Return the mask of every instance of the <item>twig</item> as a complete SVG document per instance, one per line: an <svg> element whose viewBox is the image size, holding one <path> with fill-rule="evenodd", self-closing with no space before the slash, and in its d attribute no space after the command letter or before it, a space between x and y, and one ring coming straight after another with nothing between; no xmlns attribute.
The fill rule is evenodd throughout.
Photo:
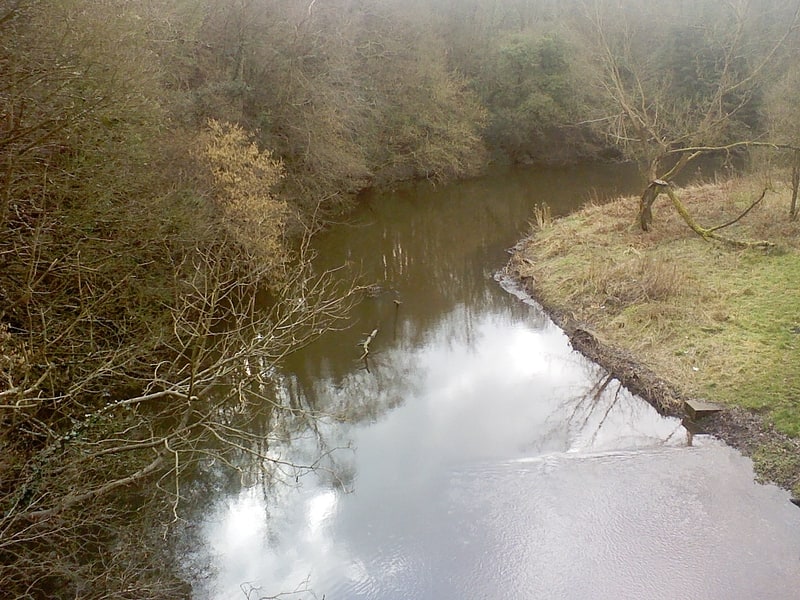
<svg viewBox="0 0 800 600"><path fill-rule="evenodd" d="M767 191L766 187L762 192L759 198L752 203L747 209L734 219L724 224L713 227L707 229L707 231L712 232L719 230L734 224L744 217L764 199Z"/></svg>

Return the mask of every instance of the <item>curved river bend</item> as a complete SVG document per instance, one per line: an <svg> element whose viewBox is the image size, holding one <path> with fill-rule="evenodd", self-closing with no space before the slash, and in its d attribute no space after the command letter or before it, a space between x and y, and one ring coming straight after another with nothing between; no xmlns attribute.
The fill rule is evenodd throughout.
<svg viewBox="0 0 800 600"><path fill-rule="evenodd" d="M508 257L504 251L523 235L534 205L546 201L556 213L568 212L588 197L636 191L635 174L613 167L499 171L476 180L438 188L421 183L390 193L369 196L350 223L336 227L317 242L320 268L343 264L380 286L357 308L351 328L328 334L288 362L277 394L286 402L329 414L312 428L293 427L271 451L280 460L307 464L324 455L313 473L283 469L266 485L220 491L200 530L214 568L194 585L198 596L218 599L263 597L390 600L444 599L794 599L800 594L800 512L778 488L754 484L750 461L712 438L697 435L691 448L679 421L664 418L570 348L567 338L539 309L494 275ZM376 328L367 371L359 360L359 343Z"/></svg>

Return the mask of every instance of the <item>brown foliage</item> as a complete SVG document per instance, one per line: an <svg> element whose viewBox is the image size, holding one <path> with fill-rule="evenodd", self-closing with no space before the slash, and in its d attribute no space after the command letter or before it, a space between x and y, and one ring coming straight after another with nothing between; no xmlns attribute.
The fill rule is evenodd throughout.
<svg viewBox="0 0 800 600"><path fill-rule="evenodd" d="M270 151L262 151L240 125L222 123L212 119L208 123L207 130L200 135L198 142L198 152L200 160L210 172L215 203L221 214L221 224L249 256L268 271L277 275L289 258L284 233L289 211L287 203L279 199L272 191L284 175L281 161L274 159Z"/></svg>

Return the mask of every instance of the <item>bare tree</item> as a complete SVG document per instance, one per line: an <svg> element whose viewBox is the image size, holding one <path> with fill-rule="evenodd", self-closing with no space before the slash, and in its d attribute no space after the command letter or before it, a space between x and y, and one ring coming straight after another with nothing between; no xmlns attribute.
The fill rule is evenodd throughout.
<svg viewBox="0 0 800 600"><path fill-rule="evenodd" d="M236 477L246 474L245 453L260 470L316 468L316 464L288 465L269 448L288 423L315 418L312 410L283 402L273 391L279 361L337 323L352 298L347 286L337 287L333 273L314 274L307 234L294 244L287 233L291 211L273 193L283 167L239 128L228 125L197 134L173 126L167 118L153 32L169 27L146 11L160 2L62 0L0 3L0 590L9 598L173 598L189 595L170 567L170 532L181 526L193 488L188 475L211 463ZM294 217L293 228L318 226Z"/></svg>
<svg viewBox="0 0 800 600"><path fill-rule="evenodd" d="M55 397L35 382L8 386L0 395L4 425L0 528L0 585L14 597L57 595L50 586L88 598L110 588L90 584L102 568L91 547L118 544L126 513L146 508L163 530L182 520L185 477L209 459L240 473L254 463L262 469L287 468L301 471L317 465L292 465L269 453L271 438L280 435L280 423L289 415L308 420L316 417L310 410L280 402L272 389L276 366L285 355L308 343L342 317L352 296L335 289L330 274L314 275L306 262L294 269L277 299L264 307L254 289L260 274L231 273L230 257L223 246L188 256L176 268L176 302L172 312L172 334L167 340L173 360L152 362L146 375L142 370L140 392L99 403L91 400L97 382L129 373L125 353L111 354L94 366L95 370ZM46 405L72 406L68 422L52 422L41 410ZM6 377L25 369L6 369ZM76 406L86 411L76 415ZM249 462L238 459L249 454Z"/></svg>
<svg viewBox="0 0 800 600"><path fill-rule="evenodd" d="M602 75L599 84L616 114L606 119L608 136L641 164L648 186L642 195L639 214L640 226L647 231L652 221L651 205L679 173L700 156L710 153L732 152L754 146L776 146L763 136L767 133L758 115L764 80L788 40L797 28L800 9L798 2L780 3L765 12L762 6L747 0L715 5L708 3L673 3L661 7L657 19L635 2L608 2L597 0L587 9ZM698 226L692 228L704 237L720 237ZM681 201L673 194L673 201L677 208ZM681 204L681 215L689 215Z"/></svg>

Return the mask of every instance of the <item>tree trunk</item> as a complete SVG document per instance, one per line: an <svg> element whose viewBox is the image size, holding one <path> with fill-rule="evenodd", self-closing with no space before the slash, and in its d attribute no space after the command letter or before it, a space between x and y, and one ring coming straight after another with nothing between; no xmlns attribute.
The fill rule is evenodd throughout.
<svg viewBox="0 0 800 600"><path fill-rule="evenodd" d="M668 184L662 180L654 179L647 187L643 193L640 201L639 216L640 227L644 231L649 231L649 227L652 222L652 205L663 190Z"/></svg>
<svg viewBox="0 0 800 600"><path fill-rule="evenodd" d="M795 150L794 155L794 159L792 167L792 196L790 210L790 220L796 220L798 215L798 188L800 188L800 150Z"/></svg>

